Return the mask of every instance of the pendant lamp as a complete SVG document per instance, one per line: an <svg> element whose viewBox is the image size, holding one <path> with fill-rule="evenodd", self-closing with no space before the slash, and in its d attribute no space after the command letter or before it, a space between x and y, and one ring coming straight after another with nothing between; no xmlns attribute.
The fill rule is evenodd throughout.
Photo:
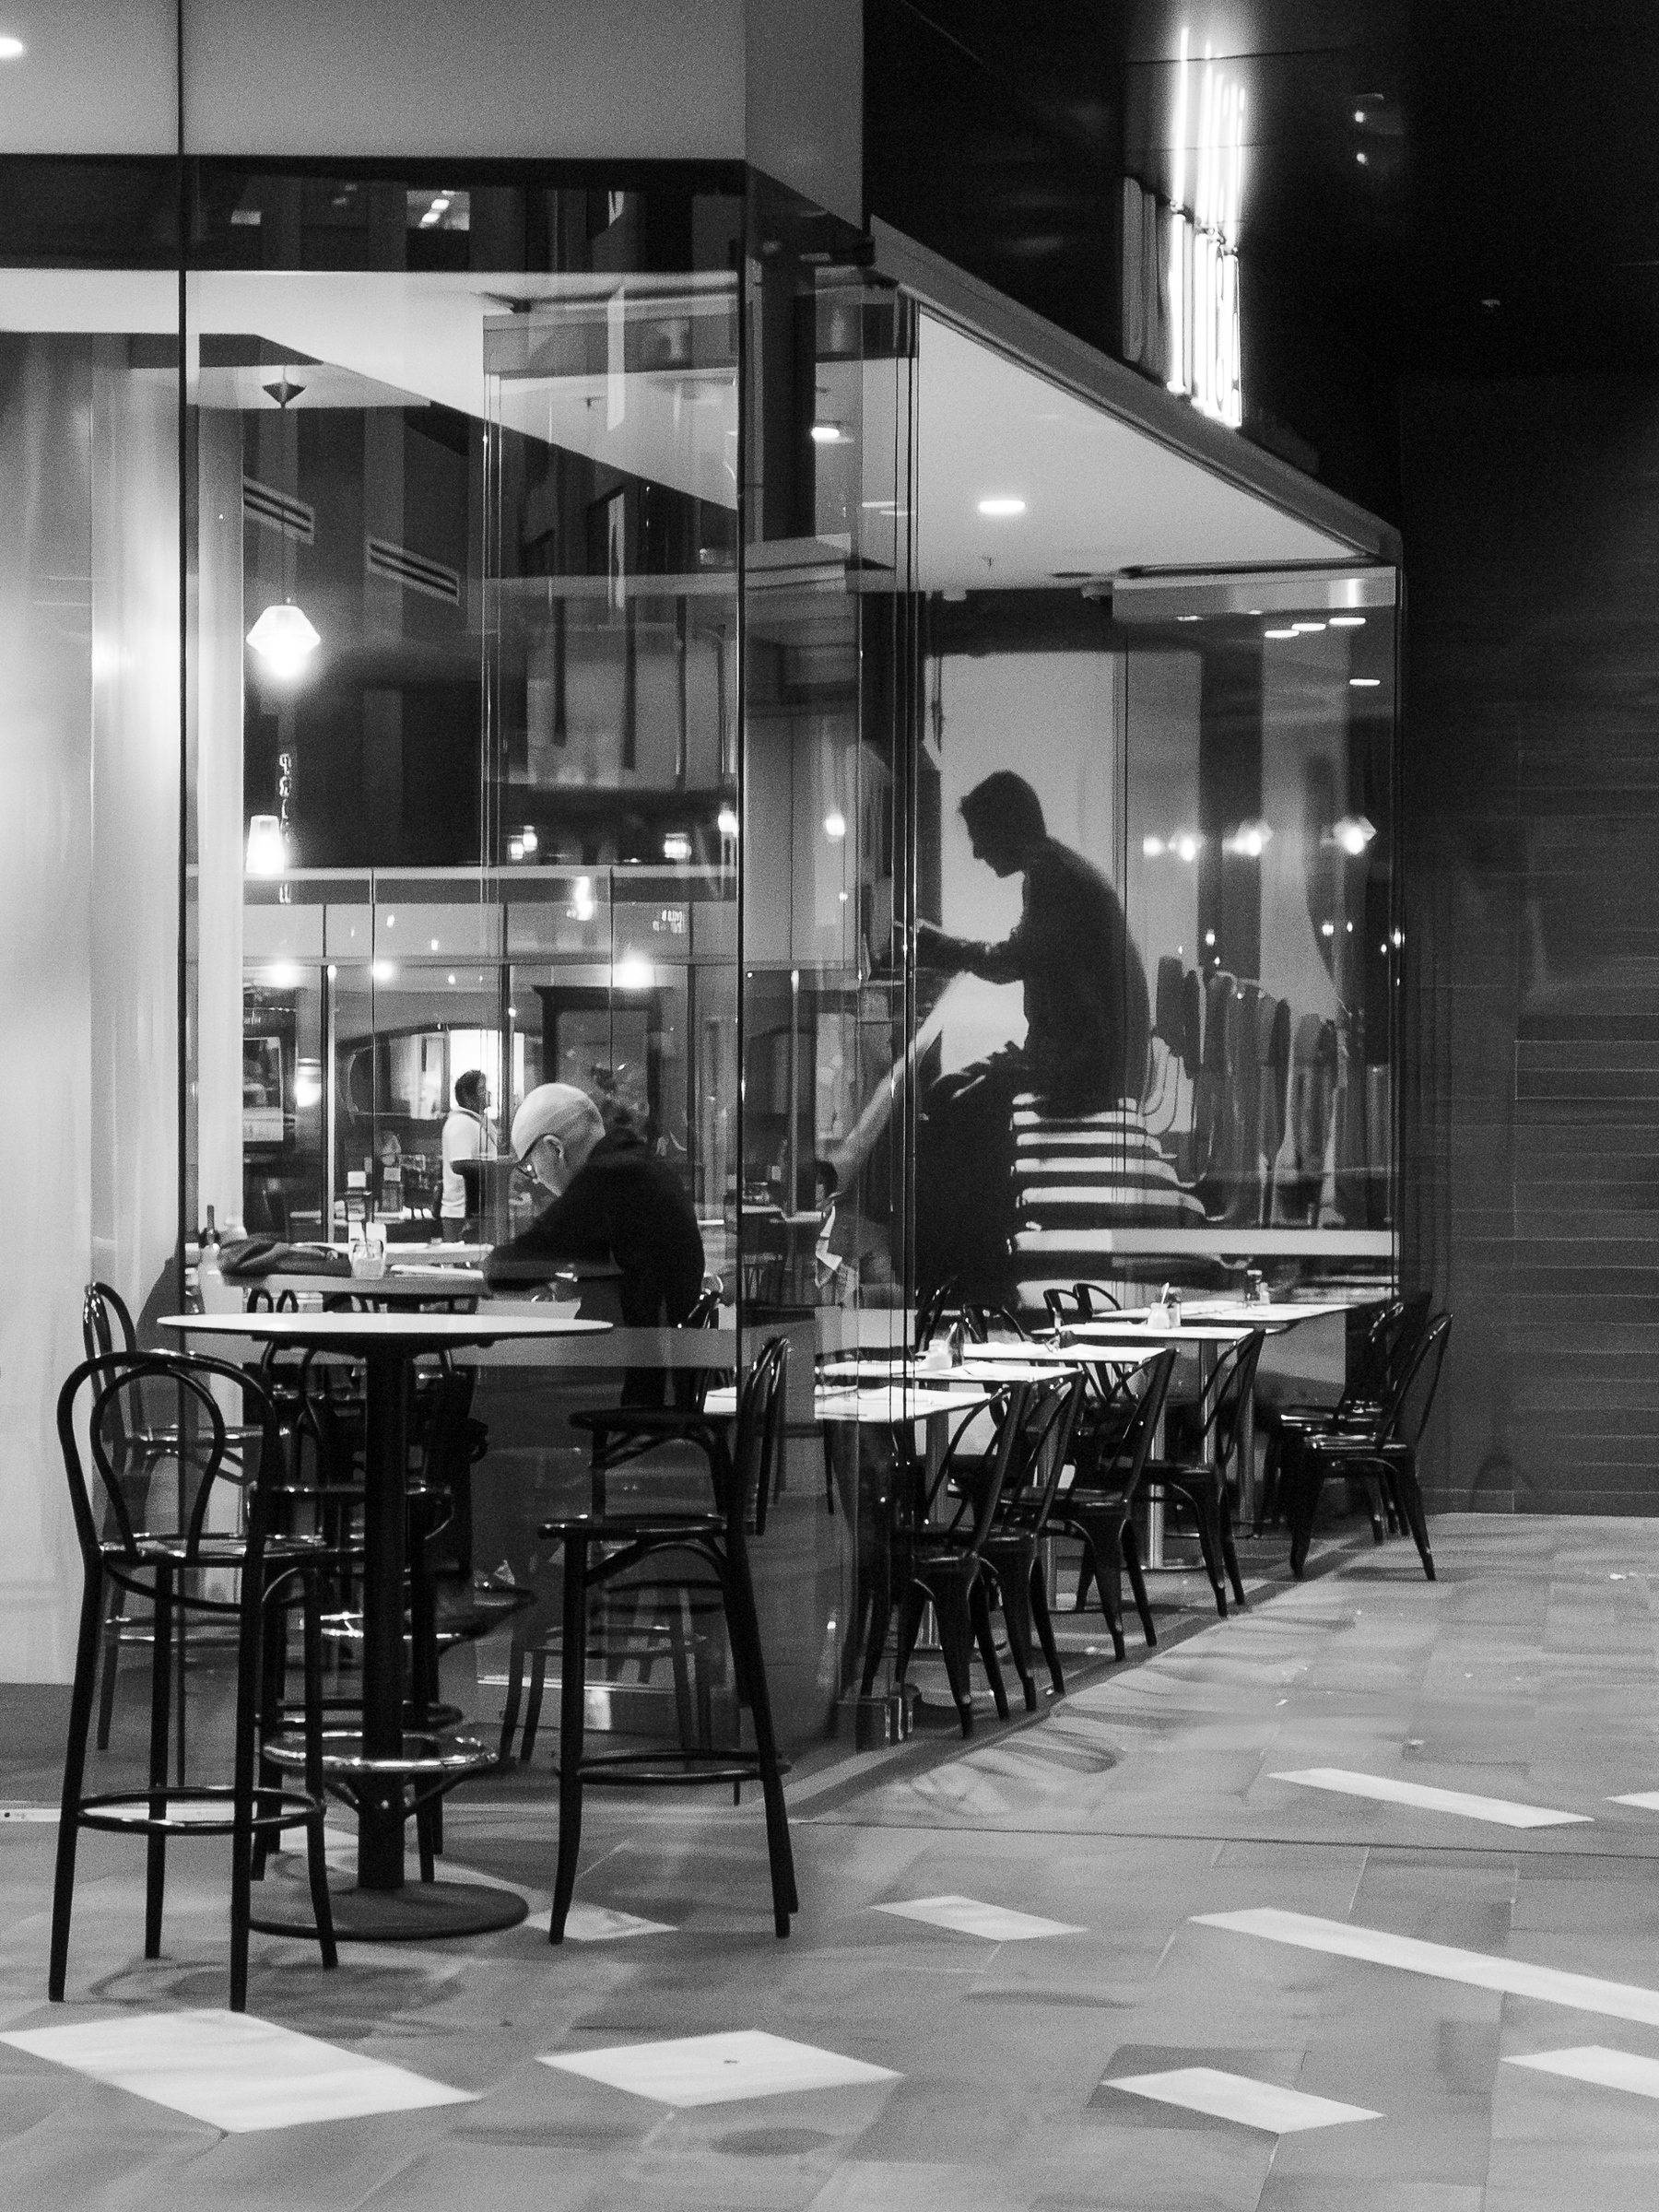
<svg viewBox="0 0 1659 2212"><path fill-rule="evenodd" d="M288 548L292 534L285 527L283 536L284 598L265 607L247 633L247 644L261 656L272 675L286 681L298 675L321 641L319 631L294 602L288 582ZM288 379L286 373L265 387L286 418L288 408L305 388ZM297 501L297 453L291 473L296 481L289 489Z"/></svg>

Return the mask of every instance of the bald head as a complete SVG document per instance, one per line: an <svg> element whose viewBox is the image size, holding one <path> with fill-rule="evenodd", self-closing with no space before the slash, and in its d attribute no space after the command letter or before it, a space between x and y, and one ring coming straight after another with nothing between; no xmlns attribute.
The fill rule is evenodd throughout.
<svg viewBox="0 0 1659 2212"><path fill-rule="evenodd" d="M555 1195L563 1192L606 1133L598 1108L585 1092L570 1084L546 1083L528 1092L513 1118L511 1145L517 1162Z"/></svg>

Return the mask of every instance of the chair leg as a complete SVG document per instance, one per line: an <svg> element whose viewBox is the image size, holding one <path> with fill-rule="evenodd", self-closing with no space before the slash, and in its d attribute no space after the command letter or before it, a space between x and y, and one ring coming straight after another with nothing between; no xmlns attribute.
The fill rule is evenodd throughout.
<svg viewBox="0 0 1659 2212"><path fill-rule="evenodd" d="M1118 1535L1118 1547L1130 1584L1147 1646L1156 1649L1157 1641L1156 1630L1140 1560L1138 1536L1132 1518L1125 1515Z"/></svg>
<svg viewBox="0 0 1659 2212"><path fill-rule="evenodd" d="M173 1630L176 1655L175 1768L177 1783L182 1785L186 1782L187 1743L186 1707L188 1616L181 1604L174 1613ZM185 1574L181 1571L180 1589L182 1596Z"/></svg>
<svg viewBox="0 0 1659 2212"><path fill-rule="evenodd" d="M800 1911L783 1791L765 1675L759 1620L744 1557L726 1558L721 1577L733 1650L743 1647L765 1810L770 1871L773 1896L775 1933L780 1939L789 1936L791 1915Z"/></svg>
<svg viewBox="0 0 1659 2212"><path fill-rule="evenodd" d="M587 1547L579 1533L565 1536L561 1645L561 1682L559 1761L559 1830L556 1879L549 1926L549 1942L561 1943L574 1888L580 1855L582 1816L582 1763L584 1734L587 1578Z"/></svg>
<svg viewBox="0 0 1659 2212"><path fill-rule="evenodd" d="M510 1656L508 1680L498 1749L498 1762L505 1766L512 1759L512 1739L517 1724L527 1662L527 1653L515 1640Z"/></svg>
<svg viewBox="0 0 1659 2212"><path fill-rule="evenodd" d="M1081 1613L1085 1608L1087 1596L1091 1581L1098 1581L1098 1566L1091 1545L1085 1543L1081 1558L1073 1611Z"/></svg>
<svg viewBox="0 0 1659 2212"><path fill-rule="evenodd" d="M159 1567L155 1571L151 1688L151 1721L149 1759L149 1817L154 1820L165 1818L171 1712L172 1570ZM165 1835L151 1833L147 1839L145 1958L153 1959L159 1956L163 1918L166 1846Z"/></svg>
<svg viewBox="0 0 1659 2212"><path fill-rule="evenodd" d="M1057 1698L1065 1696L1065 1682L1053 1626L1041 1561L1033 1561L1029 1585L1030 1607L1041 1650L1049 1670L1053 1695Z"/></svg>
<svg viewBox="0 0 1659 2212"><path fill-rule="evenodd" d="M121 1630L124 1619L126 1593L121 1584L113 1584L110 1590L102 1640L102 1675L99 1694L97 1748L102 1752L109 1747L122 1644Z"/></svg>
<svg viewBox="0 0 1659 2212"><path fill-rule="evenodd" d="M970 1668L973 1634L967 1593L959 1583L944 1582L934 1594L935 1609L946 1673L964 1738L971 1735L973 1724Z"/></svg>
<svg viewBox="0 0 1659 2212"><path fill-rule="evenodd" d="M84 1591L64 1776L54 1876L48 1985L49 2001L61 2003L65 1994L78 1828L78 1811L105 1610L101 1576L90 1574Z"/></svg>
<svg viewBox="0 0 1659 2212"><path fill-rule="evenodd" d="M1256 1508L1252 1531L1253 1536L1260 1537L1267 1524L1277 1518L1279 1499L1279 1477L1283 1439L1278 1432L1269 1433L1264 1456L1263 1483Z"/></svg>
<svg viewBox="0 0 1659 2212"><path fill-rule="evenodd" d="M677 1726L682 1748L688 1750L698 1747L698 1737L692 1695L688 1655L682 1606L682 1593L670 1593L667 1621L668 1641Z"/></svg>
<svg viewBox="0 0 1659 2212"><path fill-rule="evenodd" d="M1393 1485L1401 1517L1413 1536L1427 1579L1430 1582L1437 1580L1419 1484L1414 1458L1391 1468Z"/></svg>
<svg viewBox="0 0 1659 2212"><path fill-rule="evenodd" d="M532 1656L529 1691L520 1752L521 1763L527 1765L531 1759L537 1732L544 1694L547 1655L545 1649L539 1647ZM583 1663L585 1666L585 1626L583 1635Z"/></svg>
<svg viewBox="0 0 1659 2212"><path fill-rule="evenodd" d="M436 1807L436 1800L429 1800L416 1807L414 1816L420 1882L429 1884L435 1880L434 1815Z"/></svg>
<svg viewBox="0 0 1659 2212"><path fill-rule="evenodd" d="M1031 1657L1033 1638L1032 1587L1041 1573L1041 1561L1034 1557L1028 1565L1023 1558L1010 1562L998 1578L1004 1620L1012 1661L1020 1682L1026 1711L1037 1711L1039 1700Z"/></svg>
<svg viewBox="0 0 1659 2212"><path fill-rule="evenodd" d="M906 1677L927 1601L925 1594L919 1585L912 1583L905 1595L895 1653L895 1681L901 1685Z"/></svg>
<svg viewBox="0 0 1659 2212"><path fill-rule="evenodd" d="M1199 1538L1203 1563L1215 1597L1218 1616L1225 1619L1228 1611L1227 1592L1224 1584L1214 1497L1205 1488L1176 1488L1172 1484L1165 1486L1191 1507Z"/></svg>
<svg viewBox="0 0 1659 2212"><path fill-rule="evenodd" d="M1304 1451L1300 1455L1292 1525L1290 1565L1293 1576L1302 1580L1320 1495L1324 1487L1324 1472L1320 1454L1315 1451Z"/></svg>
<svg viewBox="0 0 1659 2212"><path fill-rule="evenodd" d="M997 1655L994 1638L990 1618L988 1576L982 1572L975 1579L968 1602L973 1634L993 1694L999 1719L1006 1722L1009 1717L1010 1711Z"/></svg>
<svg viewBox="0 0 1659 2212"><path fill-rule="evenodd" d="M1241 1608L1246 1607L1246 1598L1236 1549L1230 1492L1224 1479L1218 1485L1217 1515L1220 1552L1236 1603Z"/></svg>
<svg viewBox="0 0 1659 2212"><path fill-rule="evenodd" d="M309 1887L323 1966L326 1970L337 1966L337 1948L334 1931L325 1856L325 1792L322 1761L323 1712L321 1596L318 1575L307 1575L303 1590L302 1641L305 1746L305 1788L315 1808L305 1825Z"/></svg>

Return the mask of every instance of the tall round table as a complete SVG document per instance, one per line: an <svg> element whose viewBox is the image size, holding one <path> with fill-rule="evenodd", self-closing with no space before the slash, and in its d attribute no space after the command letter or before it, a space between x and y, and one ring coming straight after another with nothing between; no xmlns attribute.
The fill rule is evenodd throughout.
<svg viewBox="0 0 1659 2212"><path fill-rule="evenodd" d="M365 1759L387 1761L386 1775L365 1778L359 1798L359 1852L357 1885L334 1896L335 1933L343 1939L410 1940L478 1933L516 1924L528 1909L518 1893L474 1883L405 1883L403 1781L394 1770L403 1751L405 1700L405 1593L408 1394L412 1363L420 1355L505 1341L606 1332L607 1323L523 1312L492 1315L487 1307L477 1312L345 1312L180 1314L163 1317L159 1325L189 1336L224 1338L332 1353L363 1362L365 1370L365 1464L362 1680L362 1747ZM290 1909L279 1885L269 1884L254 1924L280 1932L310 1925L309 1895L298 1884Z"/></svg>

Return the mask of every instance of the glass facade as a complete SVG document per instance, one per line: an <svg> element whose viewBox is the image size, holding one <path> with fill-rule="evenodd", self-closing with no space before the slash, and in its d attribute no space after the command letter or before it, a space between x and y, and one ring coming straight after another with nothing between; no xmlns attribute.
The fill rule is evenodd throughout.
<svg viewBox="0 0 1659 2212"><path fill-rule="evenodd" d="M523 1100L547 1081L574 1085L681 1182L739 1351L782 1329L794 1347L788 1464L761 1564L774 1699L794 1741L820 1733L863 1669L886 1443L813 1422L814 1361L851 1347L903 1352L920 1300L941 1288L1034 1319L1053 1286L1227 1285L1253 1265L1284 1290L1388 1277L1394 1227L1394 578L1335 540L1253 500L877 276L856 234L766 180L730 164L333 166L206 160L117 164L100 229L64 163L19 164L0 280L0 470L30 526L6 591L25 683L6 719L17 776L34 746L82 795L64 831L64 870L96 884L91 941L35 968L101 1006L89 1079L61 1038L63 1114L88 1117L95 1172L72 1244L148 1314L170 1309L204 1218L294 1241L343 1241L363 1211L398 1245L491 1244L531 1218L533 1187L501 1165ZM477 1561L536 1578L535 1522L586 1465L568 1413L617 1393L618 1371L484 1367ZM445 1167L445 1127L460 1116L477 1168ZM615 1296L603 1267L568 1287L593 1312ZM52 222L54 190L84 210L74 237Z"/></svg>

